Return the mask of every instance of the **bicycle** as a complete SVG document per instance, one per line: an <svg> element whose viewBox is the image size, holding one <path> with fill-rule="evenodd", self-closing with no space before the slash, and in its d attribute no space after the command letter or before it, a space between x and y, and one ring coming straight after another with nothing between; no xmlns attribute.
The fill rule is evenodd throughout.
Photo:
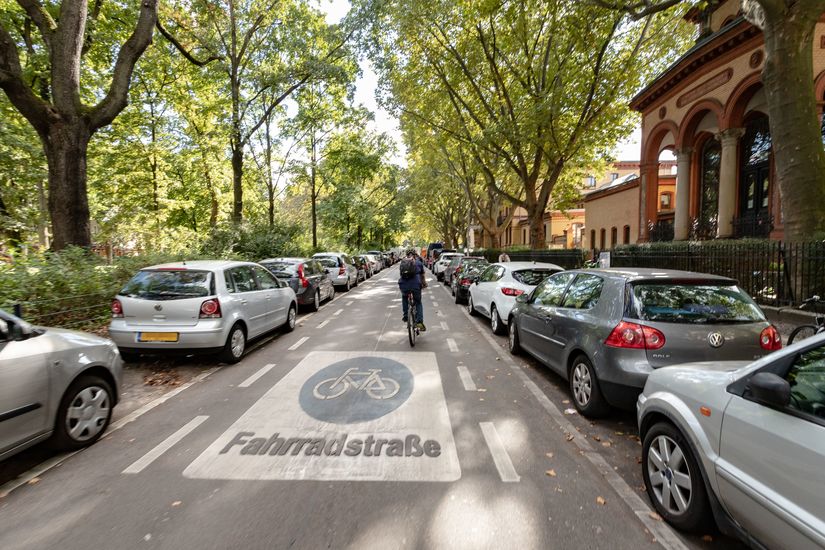
<svg viewBox="0 0 825 550"><path fill-rule="evenodd" d="M807 324L796 327L791 333L788 339L788 345L791 345L794 341L798 341L825 332L825 316L821 315L816 315L815 320L815 324ZM803 301L798 309L804 309L812 304L819 305L824 302L819 296L815 295Z"/></svg>
<svg viewBox="0 0 825 550"><path fill-rule="evenodd" d="M392 378L380 376L382 369L369 369L365 372L354 368L348 368L341 376L324 380L318 383L313 390L314 398L321 400L329 400L338 398L351 389L358 391L364 391L371 399L384 400L394 397L400 389L399 383ZM354 377L364 377L359 381Z"/></svg>
<svg viewBox="0 0 825 550"><path fill-rule="evenodd" d="M417 337L420 333L419 329L416 325L417 310L415 304L414 294L411 290L407 290L405 297L408 305L407 316L407 322L408 336L411 347L415 347L415 342Z"/></svg>

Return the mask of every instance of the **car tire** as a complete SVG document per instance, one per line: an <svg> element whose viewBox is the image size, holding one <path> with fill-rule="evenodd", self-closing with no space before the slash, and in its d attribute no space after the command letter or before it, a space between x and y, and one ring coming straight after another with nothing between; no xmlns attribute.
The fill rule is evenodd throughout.
<svg viewBox="0 0 825 550"><path fill-rule="evenodd" d="M297 322L297 307L295 304L291 304L289 309L286 322L283 326L283 331L287 333L291 332L295 329Z"/></svg>
<svg viewBox="0 0 825 550"><path fill-rule="evenodd" d="M313 302L309 304L310 309L314 312L319 310L321 301L320 298L320 290L316 289L313 300Z"/></svg>
<svg viewBox="0 0 825 550"><path fill-rule="evenodd" d="M473 301L471 293L468 297L467 305L467 309L470 316L477 316L478 314L475 309L474 306Z"/></svg>
<svg viewBox="0 0 825 550"><path fill-rule="evenodd" d="M515 320L511 317L508 327L508 349L512 355L519 355L522 349L520 343L517 326L516 325Z"/></svg>
<svg viewBox="0 0 825 550"><path fill-rule="evenodd" d="M348 292L351 288L351 284L349 276L348 276L346 280L346 282L344 286L346 292Z"/></svg>
<svg viewBox="0 0 825 550"><path fill-rule="evenodd" d="M57 414L51 444L57 449L68 451L77 450L92 444L102 436L110 422L112 413L114 392L108 382L98 376L88 375L83 375L71 384L62 397ZM86 408L91 405L93 409L92 417L87 419L82 418L88 414ZM71 415L72 408L77 414ZM72 418L79 415L81 418Z"/></svg>
<svg viewBox="0 0 825 550"><path fill-rule="evenodd" d="M579 413L590 418L597 418L606 415L610 409L600 390L598 379L594 368L590 360L585 355L579 355L574 358L569 374L569 385L574 404Z"/></svg>
<svg viewBox="0 0 825 550"><path fill-rule="evenodd" d="M462 302L458 293L454 292L453 291L454 300L455 304L461 304Z"/></svg>
<svg viewBox="0 0 825 550"><path fill-rule="evenodd" d="M490 317L491 323L491 329L493 334L500 335L504 334L506 327L503 322L498 313L497 308L495 304L491 304L491 313Z"/></svg>
<svg viewBox="0 0 825 550"><path fill-rule="evenodd" d="M336 294L336 290L334 285L332 285L330 289L330 292L328 297L328 301L332 301L334 298Z"/></svg>
<svg viewBox="0 0 825 550"><path fill-rule="evenodd" d="M455 287L454 284L454 280L450 285L451 295L455 297L456 295ZM458 301L455 302L458 303Z"/></svg>
<svg viewBox="0 0 825 550"><path fill-rule="evenodd" d="M643 478L649 498L658 514L676 528L688 532L705 532L712 524L712 515L706 487L692 447L680 431L669 422L660 422L650 428L644 438L642 460ZM667 448L667 461L662 459L663 447ZM678 504L674 494L680 495L682 501ZM690 490L686 499L684 493Z"/></svg>
<svg viewBox="0 0 825 550"><path fill-rule="evenodd" d="M240 323L235 323L230 330L223 350L220 355L220 360L225 363L234 364L240 362L246 350L246 333L243 327Z"/></svg>

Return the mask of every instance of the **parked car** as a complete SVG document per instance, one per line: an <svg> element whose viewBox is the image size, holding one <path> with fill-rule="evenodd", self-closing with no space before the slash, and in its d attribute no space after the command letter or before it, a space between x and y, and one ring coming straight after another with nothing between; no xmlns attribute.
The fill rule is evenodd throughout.
<svg viewBox="0 0 825 550"><path fill-rule="evenodd" d="M482 263L489 266L489 262L484 258L480 256L469 256L461 255L459 256L454 256L444 270L442 278L444 283L452 287L453 280L454 276L458 276L468 265Z"/></svg>
<svg viewBox="0 0 825 550"><path fill-rule="evenodd" d="M372 274L376 274L383 269L383 264L379 257L374 254L368 253L364 256L366 256L370 262L372 267Z"/></svg>
<svg viewBox="0 0 825 550"><path fill-rule="evenodd" d="M124 360L133 360L140 353L178 352L219 353L221 360L231 363L240 361L246 349L247 342L278 327L290 331L294 329L297 312L297 300L294 292L285 282L281 282L266 269L256 263L233 261L187 261L153 266L140 270L120 291L112 303L112 318L108 332L117 345Z"/></svg>
<svg viewBox="0 0 825 550"><path fill-rule="evenodd" d="M347 254L333 252L314 253L313 258L319 260L328 272L333 285L338 286L347 291L352 287L358 285L357 269L353 263L353 261Z"/></svg>
<svg viewBox="0 0 825 550"><path fill-rule="evenodd" d="M443 281L444 271L453 258L464 256L462 254L454 252L445 252L440 254L437 261L433 264L432 271L438 281Z"/></svg>
<svg viewBox="0 0 825 550"><path fill-rule="evenodd" d="M825 335L817 335L751 363L717 361L673 366L652 372L637 403L637 416L643 445L642 468L647 493L657 512L668 522L680 529L703 532L712 517L723 532L738 536L755 548L825 548L825 474Z"/></svg>
<svg viewBox="0 0 825 550"><path fill-rule="evenodd" d="M530 294L519 298L510 320L510 350L516 352L522 348L568 380L576 409L586 416L600 416L609 411L609 406L632 407L651 372L664 366L691 361L754 360L781 347L780 335L749 296L732 279L683 271L629 268L624 269L572 270L552 275Z"/></svg>
<svg viewBox="0 0 825 550"><path fill-rule="evenodd" d="M272 273L275 277L284 282L291 288L295 294L298 305L307 307L312 311L317 311L323 301L333 299L335 295L335 290L326 268L321 262L315 259L295 258L274 258L263 260L259 263Z"/></svg>
<svg viewBox="0 0 825 550"><path fill-rule="evenodd" d="M11 314L0 310L0 439L0 461L51 437L55 447L65 450L75 450L94 443L104 433L110 422L113 408L117 405L122 377L122 360L114 343L109 340L81 332L54 328L36 327Z"/></svg>
<svg viewBox="0 0 825 550"><path fill-rule="evenodd" d="M501 334L505 332L510 318L510 313L518 296L529 293L534 290L536 286L550 276L564 269L556 264L531 262L505 262L490 265L481 273L470 287L470 294L467 301L467 307L470 315L475 315L479 312L490 319L492 332L496 334Z"/></svg>
<svg viewBox="0 0 825 550"><path fill-rule="evenodd" d="M371 265L368 259L364 256L360 255L352 256L353 263L357 270L357 278L358 282L364 281L370 277L372 273Z"/></svg>
<svg viewBox="0 0 825 550"><path fill-rule="evenodd" d="M465 304L469 297L470 287L486 268L490 265L485 261L467 265L460 275L453 277L453 282L451 288L452 295L455 297L455 304Z"/></svg>

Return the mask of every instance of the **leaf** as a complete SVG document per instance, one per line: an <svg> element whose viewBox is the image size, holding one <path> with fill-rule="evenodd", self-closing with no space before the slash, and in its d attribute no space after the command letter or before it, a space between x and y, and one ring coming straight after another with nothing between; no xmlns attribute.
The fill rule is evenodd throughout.
<svg viewBox="0 0 825 550"><path fill-rule="evenodd" d="M546 452L546 457L548 458L552 458L554 457L554 453L552 452L548 452L547 454Z"/></svg>
<svg viewBox="0 0 825 550"><path fill-rule="evenodd" d="M609 441L605 441L601 443L603 447L607 448L611 447L612 443Z"/></svg>
<svg viewBox="0 0 825 550"><path fill-rule="evenodd" d="M577 411L575 409L571 408L568 408L564 410L564 414L567 415L573 415L577 414Z"/></svg>
<svg viewBox="0 0 825 550"><path fill-rule="evenodd" d="M596 441L601 441L601 439L599 435L593 435L592 438Z"/></svg>
<svg viewBox="0 0 825 550"><path fill-rule="evenodd" d="M602 496L598 496L596 499L596 503L599 505L603 506L606 505L606 501Z"/></svg>
<svg viewBox="0 0 825 550"><path fill-rule="evenodd" d="M648 514L650 518L655 520L658 521L662 521L662 517L658 514L652 511L648 513Z"/></svg>
<svg viewBox="0 0 825 550"><path fill-rule="evenodd" d="M702 537L702 541L707 542L713 542L713 537L710 535L705 535Z"/></svg>
<svg viewBox="0 0 825 550"><path fill-rule="evenodd" d="M174 507L179 507L182 503L183 502L178 500L173 502L172 502L171 506Z"/></svg>
<svg viewBox="0 0 825 550"><path fill-rule="evenodd" d="M556 477L557 475L555 470L554 469L550 469L545 472L547 476L552 477Z"/></svg>
<svg viewBox="0 0 825 550"><path fill-rule="evenodd" d="M39 477L35 477L28 481L29 486L30 485L34 485L40 482L41 479Z"/></svg>
<svg viewBox="0 0 825 550"><path fill-rule="evenodd" d="M572 433L566 432L566 438L568 442L573 440L575 437Z"/></svg>

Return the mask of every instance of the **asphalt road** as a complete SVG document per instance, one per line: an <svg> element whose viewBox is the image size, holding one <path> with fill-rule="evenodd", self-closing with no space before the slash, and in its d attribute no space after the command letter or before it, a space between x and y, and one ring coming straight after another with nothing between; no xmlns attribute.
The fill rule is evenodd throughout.
<svg viewBox="0 0 825 550"><path fill-rule="evenodd" d="M423 295L427 330L411 351L402 317L394 267L300 320L295 332L270 338L235 366L204 365L204 376L116 423L116 429L89 449L69 457L0 499L0 549L168 548L183 549L267 548L666 548L731 547L736 543L718 536L683 538L652 514L642 489L638 461L641 452L631 413L594 424L566 410L571 408L564 383L528 359L513 359L481 320L471 319L434 280Z"/></svg>

